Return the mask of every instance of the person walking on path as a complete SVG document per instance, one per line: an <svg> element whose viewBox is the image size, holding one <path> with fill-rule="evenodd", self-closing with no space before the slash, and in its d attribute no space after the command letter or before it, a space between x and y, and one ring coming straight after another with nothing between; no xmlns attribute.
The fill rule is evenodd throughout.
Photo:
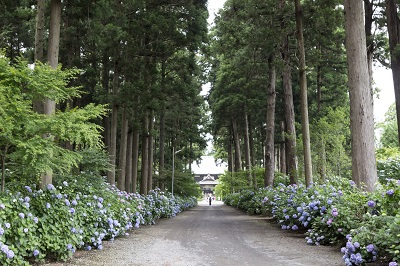
<svg viewBox="0 0 400 266"><path fill-rule="evenodd" d="M211 195L209 198L209 205L211 205L212 199Z"/></svg>

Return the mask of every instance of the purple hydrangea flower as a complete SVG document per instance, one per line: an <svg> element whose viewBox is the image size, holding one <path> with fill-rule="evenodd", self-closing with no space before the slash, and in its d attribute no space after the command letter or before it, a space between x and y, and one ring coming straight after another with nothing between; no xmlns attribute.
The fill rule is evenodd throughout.
<svg viewBox="0 0 400 266"><path fill-rule="evenodd" d="M48 209L52 208L51 207L50 203L46 203L46 208Z"/></svg>
<svg viewBox="0 0 400 266"><path fill-rule="evenodd" d="M68 250L72 250L73 247L72 244L67 244L67 248Z"/></svg>
<svg viewBox="0 0 400 266"><path fill-rule="evenodd" d="M35 256L35 257L39 255L40 254L39 249L38 251L37 249L33 251L33 256Z"/></svg>
<svg viewBox="0 0 400 266"><path fill-rule="evenodd" d="M373 244L369 244L366 248L367 252L372 252L374 249L374 245Z"/></svg>
<svg viewBox="0 0 400 266"><path fill-rule="evenodd" d="M23 229L24 233L28 233L28 228L25 228Z"/></svg>
<svg viewBox="0 0 400 266"><path fill-rule="evenodd" d="M398 266L397 262L391 262L390 261L389 266Z"/></svg>
<svg viewBox="0 0 400 266"><path fill-rule="evenodd" d="M375 206L375 202L373 200L369 200L371 201L367 201L369 202L367 203L370 208L374 208Z"/></svg>
<svg viewBox="0 0 400 266"><path fill-rule="evenodd" d="M24 213L19 213L19 217L22 219L26 218L25 217Z"/></svg>
<svg viewBox="0 0 400 266"><path fill-rule="evenodd" d="M55 189L54 185L50 184L48 184L47 187L48 190L55 190Z"/></svg>
<svg viewBox="0 0 400 266"><path fill-rule="evenodd" d="M392 196L394 194L394 190L392 189L389 190L385 193L389 196Z"/></svg>
<svg viewBox="0 0 400 266"><path fill-rule="evenodd" d="M5 232L3 228L0 227L0 236L4 234L4 232Z"/></svg>

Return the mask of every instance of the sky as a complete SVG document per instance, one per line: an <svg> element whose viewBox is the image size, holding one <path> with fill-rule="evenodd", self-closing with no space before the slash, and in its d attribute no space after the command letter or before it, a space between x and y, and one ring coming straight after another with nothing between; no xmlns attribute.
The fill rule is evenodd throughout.
<svg viewBox="0 0 400 266"><path fill-rule="evenodd" d="M384 115L387 111L390 105L395 102L394 93L392 74L391 70L380 67L375 67L373 77L375 84L374 86L380 89L379 98L374 97L374 116L376 122L382 122L384 119ZM226 0L208 0L208 8L209 14L208 23L211 25L214 19L214 14L217 13L220 8L222 8ZM206 84L204 89L203 94L209 89L209 84Z"/></svg>

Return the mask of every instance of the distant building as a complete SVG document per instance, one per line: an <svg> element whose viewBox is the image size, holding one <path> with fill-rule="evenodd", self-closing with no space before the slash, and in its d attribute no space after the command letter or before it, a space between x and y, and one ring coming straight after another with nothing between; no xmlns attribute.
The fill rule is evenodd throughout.
<svg viewBox="0 0 400 266"><path fill-rule="evenodd" d="M200 164L194 163L192 165L192 170L194 174L195 181L199 184L204 194L212 194L215 188L218 183L218 177L226 171L227 167L226 163L219 162L216 163L213 156L202 156Z"/></svg>

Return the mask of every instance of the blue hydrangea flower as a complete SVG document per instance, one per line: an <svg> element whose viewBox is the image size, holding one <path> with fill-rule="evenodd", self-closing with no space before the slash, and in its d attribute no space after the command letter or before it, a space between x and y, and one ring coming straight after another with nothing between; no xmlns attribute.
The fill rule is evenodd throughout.
<svg viewBox="0 0 400 266"><path fill-rule="evenodd" d="M375 206L375 202L373 200L369 200L368 203L367 203L370 208L374 208Z"/></svg>
<svg viewBox="0 0 400 266"><path fill-rule="evenodd" d="M394 190L392 189L389 190L385 193L389 196L392 196L394 194Z"/></svg>
<svg viewBox="0 0 400 266"><path fill-rule="evenodd" d="M52 208L51 207L50 203L46 203L46 208L48 209Z"/></svg>
<svg viewBox="0 0 400 266"><path fill-rule="evenodd" d="M33 252L33 256L35 256L35 257L39 255L40 254L39 250L35 249Z"/></svg>
<svg viewBox="0 0 400 266"><path fill-rule="evenodd" d="M55 190L55 189L54 185L50 184L48 184L47 187L48 190Z"/></svg>
<svg viewBox="0 0 400 266"><path fill-rule="evenodd" d="M391 262L390 261L389 266L398 266L397 262Z"/></svg>
<svg viewBox="0 0 400 266"><path fill-rule="evenodd" d="M373 244L369 244L366 248L367 252L372 252L374 249L374 245Z"/></svg>
<svg viewBox="0 0 400 266"><path fill-rule="evenodd" d="M25 217L24 213L19 213L19 217L22 219L26 218Z"/></svg>

